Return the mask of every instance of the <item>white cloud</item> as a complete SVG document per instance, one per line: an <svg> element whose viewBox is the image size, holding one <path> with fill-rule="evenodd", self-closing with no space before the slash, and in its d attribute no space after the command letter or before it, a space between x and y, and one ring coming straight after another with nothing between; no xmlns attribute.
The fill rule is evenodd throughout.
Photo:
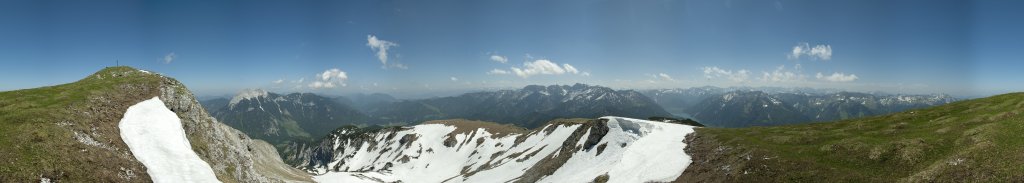
<svg viewBox="0 0 1024 183"><path fill-rule="evenodd" d="M673 79L671 75L670 77L669 74L660 73L656 74L645 74L643 75L651 78L645 81L652 84L662 81L671 82L675 82L676 80L677 79Z"/></svg>
<svg viewBox="0 0 1024 183"><path fill-rule="evenodd" d="M172 62L176 58L176 54L173 52L170 53L164 56L163 60L165 64L168 64Z"/></svg>
<svg viewBox="0 0 1024 183"><path fill-rule="evenodd" d="M272 82L275 84L280 84L284 82L284 80L283 79L279 79Z"/></svg>
<svg viewBox="0 0 1024 183"><path fill-rule="evenodd" d="M662 73L660 73L658 74L659 78L660 78L664 80L674 81L674 79L670 76L668 74Z"/></svg>
<svg viewBox="0 0 1024 183"><path fill-rule="evenodd" d="M581 72L580 75L583 76L589 76L592 75L588 72Z"/></svg>
<svg viewBox="0 0 1024 183"><path fill-rule="evenodd" d="M833 82L850 82L859 79L859 77L854 74L847 74L849 75L840 72L836 72L830 75L825 75L819 72L818 74L817 72L816 78L821 80Z"/></svg>
<svg viewBox="0 0 1024 183"><path fill-rule="evenodd" d="M806 75L786 69L784 65L777 67L774 71L770 72L763 72L761 80L767 82L787 82L806 81Z"/></svg>
<svg viewBox="0 0 1024 183"><path fill-rule="evenodd" d="M670 75L663 73L659 73L657 74L644 74L646 75L654 79L656 79L654 80L647 80L650 82L656 82L654 81L657 80L672 81L676 81Z"/></svg>
<svg viewBox="0 0 1024 183"><path fill-rule="evenodd" d="M750 71L743 69L736 71L721 69L716 66L711 67L705 67L701 68L703 71L705 79L709 79L724 78L736 82L745 82L749 80Z"/></svg>
<svg viewBox="0 0 1024 183"><path fill-rule="evenodd" d="M504 56L494 54L496 55L490 55L490 60L501 63L507 63L508 59L508 58Z"/></svg>
<svg viewBox="0 0 1024 183"><path fill-rule="evenodd" d="M498 69L494 69L492 70L487 72L488 75L501 75L510 74L510 72L506 70Z"/></svg>
<svg viewBox="0 0 1024 183"><path fill-rule="evenodd" d="M454 77L450 77L450 80L453 81L458 81L458 78Z"/></svg>
<svg viewBox="0 0 1024 183"><path fill-rule="evenodd" d="M512 67L510 68L513 73L518 76L522 78L527 78L531 76L538 75L559 75L567 73L574 74L578 74L579 70L573 66L568 64L564 64L561 66L549 60L542 59L531 62L526 62L523 64L524 68Z"/></svg>
<svg viewBox="0 0 1024 183"><path fill-rule="evenodd" d="M310 83L308 86L315 89L324 88L333 88L337 86L346 86L346 82L348 78L347 73L338 69L334 68L325 71L322 73L317 75L316 80Z"/></svg>
<svg viewBox="0 0 1024 183"><path fill-rule="evenodd" d="M368 41L366 45L371 48L371 50L376 52L376 55L381 63L383 68L393 67L396 68L405 69L409 68L405 65L400 63L388 63L389 59L388 51L390 48L400 46L396 43L379 39L373 35L368 35L367 41Z"/></svg>
<svg viewBox="0 0 1024 183"><path fill-rule="evenodd" d="M580 72L577 69L569 64L563 64L563 68L564 68L566 72L573 74L577 74Z"/></svg>
<svg viewBox="0 0 1024 183"><path fill-rule="evenodd" d="M802 55L810 56L810 58L818 60L830 60L832 56L832 50L830 45L816 45L811 47L809 43L799 43L795 46L793 48L791 52L787 57L791 59L799 59Z"/></svg>

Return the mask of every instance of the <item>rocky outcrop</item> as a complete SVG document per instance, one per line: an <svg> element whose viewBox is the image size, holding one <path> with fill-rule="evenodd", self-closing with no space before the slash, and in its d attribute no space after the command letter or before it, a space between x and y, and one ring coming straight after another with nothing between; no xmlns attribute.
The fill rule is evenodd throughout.
<svg viewBox="0 0 1024 183"><path fill-rule="evenodd" d="M273 156L253 151L267 148L238 131L225 125L210 117L184 85L173 78L128 67L109 67L76 82L62 85L0 93L4 108L0 108L5 117L0 119L0 134L4 134L0 141L5 144L15 140L21 144L0 149L0 162L4 162L0 169L0 182L145 182L150 180L146 167L137 160L122 139L118 125L128 107L156 96L172 111L178 116L193 150L212 167L217 178L223 182L311 182L308 175L281 176L281 171L263 171L257 167L261 161L265 166L273 166ZM280 167L289 167L279 162Z"/></svg>
<svg viewBox="0 0 1024 183"><path fill-rule="evenodd" d="M281 178L289 177L274 176L273 172L259 172L255 165L255 160L276 157L261 157L252 152L256 142L241 132L217 121L208 114L185 86L176 80L160 76L159 96L168 108L177 113L192 145L197 154L211 165L220 180L227 182L282 182ZM258 154L265 156L267 154Z"/></svg>

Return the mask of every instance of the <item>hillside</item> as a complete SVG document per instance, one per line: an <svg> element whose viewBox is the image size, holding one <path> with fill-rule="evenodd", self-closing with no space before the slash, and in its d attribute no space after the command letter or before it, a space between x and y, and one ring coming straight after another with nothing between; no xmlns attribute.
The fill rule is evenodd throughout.
<svg viewBox="0 0 1024 183"><path fill-rule="evenodd" d="M276 146L284 144L290 141L309 141L321 138L336 128L346 125L366 125L369 117L350 106L338 103L333 99L310 93L293 93L284 95L256 89L242 91L226 103L215 106L211 105L207 108L213 108L213 116L225 124L241 131L254 138L264 140ZM216 99L207 103L216 104Z"/></svg>
<svg viewBox="0 0 1024 183"><path fill-rule="evenodd" d="M940 106L873 117L835 122L771 127L733 128L698 128L687 140L687 153L692 155L695 160L679 179L683 182L718 181L733 182L878 182L1004 182L1024 180L1024 153L1024 118L1019 114L1024 113L1024 93L1014 93L958 102Z"/></svg>
<svg viewBox="0 0 1024 183"><path fill-rule="evenodd" d="M252 182L309 181L308 177L296 176L286 179L278 172L260 171L268 167L282 168L276 164L261 163L267 156L251 153L251 149L270 148L215 120L206 113L185 86L173 79L158 74L126 67L109 67L74 83L30 89L0 92L0 148L0 162L4 162L0 169L0 182L147 182L153 178L140 158L150 154L136 154L144 151L125 143L140 144L150 147L154 145L130 140L146 140L122 135L135 134L118 127L127 121L140 120L140 134L147 134L146 120L151 108L161 113L170 115L173 123L153 123L158 124L178 124L186 140L185 147L191 146L191 151L211 167L216 179L223 182ZM134 106L148 106L136 110ZM136 116L128 118L128 112Z"/></svg>
<svg viewBox="0 0 1024 183"><path fill-rule="evenodd" d="M603 117L598 119L560 119L551 121L541 128L528 130L512 126L486 122L463 120L451 120L433 121L410 127L366 128L341 128L316 144L299 148L297 157L290 157L298 167L316 174L315 180L327 182L372 182L376 180L410 182L659 182L675 180L685 169L692 159L684 152L686 134L693 132L694 126L617 117Z"/></svg>

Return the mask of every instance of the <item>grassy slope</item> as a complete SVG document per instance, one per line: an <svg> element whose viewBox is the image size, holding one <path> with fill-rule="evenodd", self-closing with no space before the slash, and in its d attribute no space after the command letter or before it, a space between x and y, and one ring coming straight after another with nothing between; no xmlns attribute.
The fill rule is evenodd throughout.
<svg viewBox="0 0 1024 183"><path fill-rule="evenodd" d="M702 160L695 157L696 161L721 161L714 164L731 170L732 175L725 175L725 180L758 180L831 182L840 181L854 181L891 182L895 180L911 182L934 181L1003 182L1013 180L1024 181L1024 118L1019 114L1024 113L1024 93L1012 93L888 115L828 123L735 129L713 128L699 128L697 132L722 147L711 147L730 150L733 156L754 156L740 163L722 157L706 157ZM716 172L713 167L703 167L707 170L691 170L697 172Z"/></svg>
<svg viewBox="0 0 1024 183"><path fill-rule="evenodd" d="M116 126L117 121L98 121L96 120L115 118L93 108L97 98L113 103L125 100L137 100L138 96L155 96L157 91L145 91L138 93L122 93L123 87L141 87L159 85L160 79L156 77L108 77L100 80L94 75L74 83L31 89L0 92L0 150L0 180L15 180L19 182L46 177L85 181L113 181L120 180L117 176L124 173L115 171L121 168L135 169L136 174L145 174L139 163L107 160L114 159L125 159L123 155L99 146L92 146L81 143L75 138L75 132L79 132L111 148L123 151L127 149L120 139ZM135 70L127 67L107 68L99 72L106 76L112 73L121 73ZM124 85L131 82L135 85ZM90 115L83 114L90 111ZM136 177L146 179L149 177Z"/></svg>

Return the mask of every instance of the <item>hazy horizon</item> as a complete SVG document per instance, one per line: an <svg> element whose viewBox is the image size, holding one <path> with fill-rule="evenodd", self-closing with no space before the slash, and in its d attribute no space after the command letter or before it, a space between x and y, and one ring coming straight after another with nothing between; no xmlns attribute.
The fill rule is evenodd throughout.
<svg viewBox="0 0 1024 183"><path fill-rule="evenodd" d="M537 85L586 83L620 89L653 89L702 87L792 87L831 88L850 91L920 94L935 93L977 97L1024 90L1024 77L1017 70L1024 67L1016 52L1024 41L1024 29L1015 18L1024 14L1014 9L1021 1L814 1L789 0L767 1L691 1L314 1L116 1L49 3L45 1L0 1L0 24L7 25L0 29L0 58L5 72L0 72L0 92L73 82L104 67L120 64L158 72L178 79L201 96L231 95L245 88L261 88L282 93L307 92L334 95L357 93L384 93L400 96L435 96Z"/></svg>

